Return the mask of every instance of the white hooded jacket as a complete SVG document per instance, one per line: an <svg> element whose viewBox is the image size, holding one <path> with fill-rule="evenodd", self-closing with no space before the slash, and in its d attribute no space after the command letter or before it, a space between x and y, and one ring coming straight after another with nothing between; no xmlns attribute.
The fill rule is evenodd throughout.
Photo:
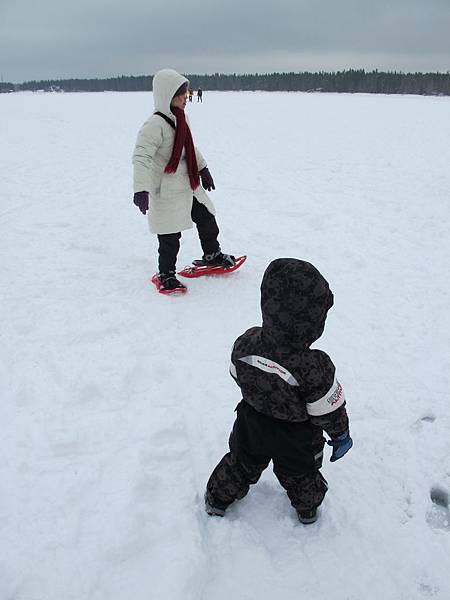
<svg viewBox="0 0 450 600"><path fill-rule="evenodd" d="M151 233L162 234L175 233L192 228L191 213L194 195L197 200L205 205L211 214L215 214L214 206L201 185L193 193L190 184L184 147L177 171L170 174L163 172L171 157L176 131L160 116L153 114L140 129L132 159L134 168L134 192L149 191L150 201L148 216ZM153 93L155 109L170 118L176 126L176 119L170 108L171 101L176 91L188 80L172 69L165 69L158 72L153 79ZM199 171L207 165L199 150L195 148Z"/></svg>

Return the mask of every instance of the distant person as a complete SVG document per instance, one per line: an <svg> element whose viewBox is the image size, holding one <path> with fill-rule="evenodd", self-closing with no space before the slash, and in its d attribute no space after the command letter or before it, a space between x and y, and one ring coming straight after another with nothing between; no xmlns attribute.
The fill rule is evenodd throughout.
<svg viewBox="0 0 450 600"><path fill-rule="evenodd" d="M331 463L342 458L352 446L343 390L336 377L334 364L325 352L310 347L321 335L324 329L327 313L333 304L333 295L327 282L315 267L307 262L291 258L280 258L271 262L265 272L261 286L262 327L252 327L237 339L232 350L230 372L240 388L242 399L236 409L237 415L229 441L230 450L220 461L209 478L205 495L205 508L207 513L214 516L224 516L226 510L233 501L243 498L272 460L274 473L285 490L302 524L309 524L317 521L317 510L327 491L327 483L321 472L324 445L323 430L332 440L327 442L333 449Z"/></svg>
<svg viewBox="0 0 450 600"><path fill-rule="evenodd" d="M201 89L198 89L197 94L197 100L198 102L202 102L202 97L203 93Z"/></svg>
<svg viewBox="0 0 450 600"><path fill-rule="evenodd" d="M193 91L191 88L189 91L189 102L192 102L193 98Z"/></svg>
<svg viewBox="0 0 450 600"><path fill-rule="evenodd" d="M192 228L192 223L196 224L203 252L203 260L211 266L232 266L236 263L233 256L222 253L218 240L219 229L215 217L214 205L204 190L215 190L214 182L203 156L194 145L189 123L184 111L187 99L188 79L171 69L163 69L153 77L154 114L143 124L139 132L133 155L134 175L134 203L144 215L148 212L150 230L159 237L159 289L167 292L187 289L176 277L176 261L180 245L181 231Z"/></svg>

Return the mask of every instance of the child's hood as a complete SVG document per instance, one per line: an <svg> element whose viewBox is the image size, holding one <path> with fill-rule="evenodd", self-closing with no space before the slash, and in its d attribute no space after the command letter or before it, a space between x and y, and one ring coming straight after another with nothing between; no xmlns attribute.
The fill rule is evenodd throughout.
<svg viewBox="0 0 450 600"><path fill-rule="evenodd" d="M152 85L155 111L159 111L173 118L170 107L171 102L176 91L185 83L189 83L188 79L181 75L173 69L162 69L154 75Z"/></svg>
<svg viewBox="0 0 450 600"><path fill-rule="evenodd" d="M280 258L271 262L265 272L261 286L261 306L263 318L263 333L279 341L298 347L308 347L319 338L324 329L327 313L333 304L333 295L326 280L312 264L304 261L292 258Z"/></svg>

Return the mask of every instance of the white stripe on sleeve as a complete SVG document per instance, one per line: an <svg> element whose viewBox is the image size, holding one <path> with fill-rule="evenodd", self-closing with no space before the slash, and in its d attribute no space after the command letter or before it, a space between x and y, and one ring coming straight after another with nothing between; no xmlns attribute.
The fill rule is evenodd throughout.
<svg viewBox="0 0 450 600"><path fill-rule="evenodd" d="M235 365L234 366L233 362L230 362L230 365L229 370L231 375L236 379L237 379L237 373Z"/></svg>
<svg viewBox="0 0 450 600"><path fill-rule="evenodd" d="M345 403L345 396L341 385L335 378L333 384L333 385L325 395L317 400L306 405L307 413L312 416L321 416L333 412Z"/></svg>
<svg viewBox="0 0 450 600"><path fill-rule="evenodd" d="M286 369L274 361L255 355L251 355L238 359L243 362L259 369L266 372L278 375L280 377L291 386L299 386L299 384L292 374Z"/></svg>

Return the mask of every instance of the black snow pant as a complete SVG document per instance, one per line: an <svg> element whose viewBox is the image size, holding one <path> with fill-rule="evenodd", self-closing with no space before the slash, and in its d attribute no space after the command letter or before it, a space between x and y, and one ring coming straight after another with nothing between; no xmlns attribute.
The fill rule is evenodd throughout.
<svg viewBox="0 0 450 600"><path fill-rule="evenodd" d="M208 210L205 205L201 203L194 197L191 215L192 221L196 224L201 245L203 250L203 254L211 254L217 252L220 248L218 240L219 230L215 217ZM176 271L176 261L180 246L181 232L176 233L158 235L159 245L158 251L159 255L159 260L158 267L160 273L167 273Z"/></svg>
<svg viewBox="0 0 450 600"><path fill-rule="evenodd" d="M241 499L247 494L250 484L255 484L272 459L274 473L282 486L286 491L293 507L298 511L310 510L320 505L327 491L327 483L319 470L322 465L324 441L322 429L308 422L288 422L266 416L256 411L246 401L241 401L236 410L237 416L229 441L230 451L221 460L212 473L207 484L207 498L213 506L224 509L237 499Z"/></svg>

